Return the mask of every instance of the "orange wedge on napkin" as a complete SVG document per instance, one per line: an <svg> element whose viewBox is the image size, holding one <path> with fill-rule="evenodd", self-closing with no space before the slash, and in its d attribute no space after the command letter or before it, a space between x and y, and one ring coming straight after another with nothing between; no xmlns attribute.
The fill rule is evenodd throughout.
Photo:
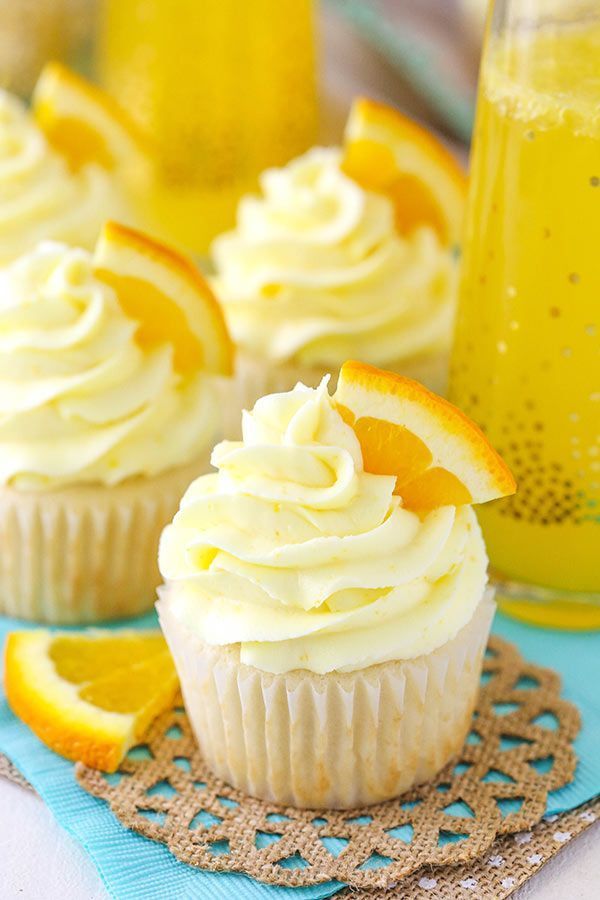
<svg viewBox="0 0 600 900"><path fill-rule="evenodd" d="M514 493L516 485L511 472L478 427L456 407L413 380L359 362L349 361L342 366L335 395L335 401L345 421L353 427L361 445L365 471L396 476L396 493L400 495L406 507L416 511L425 511L442 506L484 503Z"/></svg>
<svg viewBox="0 0 600 900"><path fill-rule="evenodd" d="M436 231L443 244L450 245L459 244L465 205L467 182L466 174L449 150L429 131L390 106L367 99L357 99L353 105L346 128L342 166L344 171L365 189L384 194L394 203L396 227L405 236L421 225L429 225Z"/></svg>
<svg viewBox="0 0 600 900"><path fill-rule="evenodd" d="M13 631L7 638L5 658L5 690L10 707L47 746L64 757L110 772L116 769L130 747L139 742L153 719L172 704L178 692L177 674L165 642L160 633L95 631L85 634L51 632L47 630Z"/></svg>

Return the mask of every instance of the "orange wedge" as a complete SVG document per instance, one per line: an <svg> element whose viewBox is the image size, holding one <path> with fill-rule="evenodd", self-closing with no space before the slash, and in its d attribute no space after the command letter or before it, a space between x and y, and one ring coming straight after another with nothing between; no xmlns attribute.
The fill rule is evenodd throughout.
<svg viewBox="0 0 600 900"><path fill-rule="evenodd" d="M232 347L221 308L205 280L192 262L177 252L139 232L114 222L107 222L99 238L94 255L94 268L96 276L115 290L119 303L127 316L140 322L136 337L141 346L148 348L167 342L173 343L175 368L184 375L202 369L210 373L226 375L232 371Z"/></svg>
<svg viewBox="0 0 600 900"><path fill-rule="evenodd" d="M61 64L53 62L46 65L41 74L33 94L32 107L34 119L52 146L66 158L72 169L77 170L83 165L95 163L108 170L131 169L149 164L150 151L148 142L118 104L102 90L88 82Z"/></svg>
<svg viewBox="0 0 600 900"><path fill-rule="evenodd" d="M47 746L64 757L110 772L115 770L129 749L140 741L153 719L172 704L178 692L178 681L175 669L164 639L158 632L127 632L95 631L85 634L52 632L47 629L9 633L5 655L5 690L10 707Z"/></svg>
<svg viewBox="0 0 600 900"><path fill-rule="evenodd" d="M430 225L436 232L444 245L454 245L460 242L466 195L467 180L465 172L453 156L433 134L393 108L368 99L359 99L354 102L346 127L342 167L344 171L364 188L388 196L394 205L397 230L403 235L408 235L421 225Z"/></svg>
<svg viewBox="0 0 600 900"><path fill-rule="evenodd" d="M350 360L342 366L335 396L335 401L345 421L353 427L361 445L365 471L396 476L396 493L400 495L406 507L416 511L426 511L442 506L482 503L515 493L516 485L511 472L477 426L456 407L411 379Z"/></svg>

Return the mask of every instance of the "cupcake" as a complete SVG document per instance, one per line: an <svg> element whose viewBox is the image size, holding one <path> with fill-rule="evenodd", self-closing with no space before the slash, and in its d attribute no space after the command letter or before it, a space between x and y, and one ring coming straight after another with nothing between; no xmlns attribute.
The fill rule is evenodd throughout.
<svg viewBox="0 0 600 900"><path fill-rule="evenodd" d="M434 138L394 110L369 101L357 101L350 117L343 148L315 148L283 168L267 170L260 179L261 194L240 200L235 230L218 237L212 247L215 293L222 304L237 350L238 407L247 408L265 392L290 390L299 379L314 388L326 372L335 372L349 356L422 380L435 390L444 389L456 291L457 262L456 249L464 202L465 176L451 156Z"/></svg>
<svg viewBox="0 0 600 900"><path fill-rule="evenodd" d="M35 91L31 111L19 99L5 91L0 91L0 264L7 264L46 239L58 240L92 250L105 219L112 218L133 222L140 217L136 196L143 188L150 169L143 142L123 112L102 92L58 64L50 64L42 74Z"/></svg>
<svg viewBox="0 0 600 900"><path fill-rule="evenodd" d="M316 390L299 384L292 391L264 397L243 418L243 441L219 443L211 458L218 472L199 478L187 489L176 517L160 539L159 566L165 581L158 604L159 619L177 666L187 711L205 760L219 777L252 795L281 804L312 808L350 808L387 800L434 776L461 748L470 726L494 604L486 583L487 556L472 504L513 492L515 481L480 431L454 407L411 380L357 363L344 365L335 397L329 395L326 378Z"/></svg>
<svg viewBox="0 0 600 900"><path fill-rule="evenodd" d="M220 309L193 266L164 247L125 227L108 223L93 256L86 250L46 241L0 271L0 614L58 623L89 622L136 614L151 608L159 579L156 558L161 529L170 521L189 482L209 467L209 449L221 434L222 378L231 368L231 351Z"/></svg>

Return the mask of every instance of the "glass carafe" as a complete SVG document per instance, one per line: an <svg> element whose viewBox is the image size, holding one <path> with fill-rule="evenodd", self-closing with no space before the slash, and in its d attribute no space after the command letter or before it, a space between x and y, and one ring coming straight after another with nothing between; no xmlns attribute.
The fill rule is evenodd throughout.
<svg viewBox="0 0 600 900"><path fill-rule="evenodd" d="M565 628L600 627L600 209L600 0L499 0L491 13L481 72L477 119L472 154L470 195L464 246L462 283L451 375L451 398L474 418L511 466L519 485L517 495L482 508L480 518L506 611L529 621Z"/></svg>
<svg viewBox="0 0 600 900"><path fill-rule="evenodd" d="M98 69L101 82L124 105L153 140L158 159L154 196L150 197L150 213L161 233L195 253L205 253L212 236L233 225L236 205L241 194L256 189L257 176L265 167L281 165L308 148L316 140L317 114L314 0L100 0L100 29L98 51Z"/></svg>

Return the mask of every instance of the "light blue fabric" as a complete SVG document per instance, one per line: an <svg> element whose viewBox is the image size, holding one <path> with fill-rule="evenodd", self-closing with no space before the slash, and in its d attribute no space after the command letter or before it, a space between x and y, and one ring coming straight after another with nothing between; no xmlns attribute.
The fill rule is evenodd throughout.
<svg viewBox="0 0 600 900"><path fill-rule="evenodd" d="M331 896L342 887L337 882L311 888L287 889L264 885L240 875L203 872L178 862L164 847L122 828L103 802L90 796L79 787L74 779L72 765L45 748L12 714L3 698L0 702L0 750L10 758L38 791L53 812L58 822L82 844L96 865L110 894L117 900L197 900L291 900L306 900ZM498 615L493 630L517 644L525 658L558 669L564 680L564 696L576 703L582 712L583 726L576 743L580 761L574 783L549 797L548 813L561 812L579 805L600 792L600 705L597 699L597 682L600 666L600 634L569 634L532 628ZM14 620L0 620L0 644L9 630L29 626ZM140 628L156 625L152 615L135 621Z"/></svg>
<svg viewBox="0 0 600 900"><path fill-rule="evenodd" d="M574 808L600 794L600 695L598 691L598 683L600 676L600 632L566 632L529 626L497 613L493 629L495 633L516 644L525 659L555 670L560 674L562 681L562 696L576 704L581 714L582 724L575 746L579 761L575 779L571 784L549 795L547 814L560 813Z"/></svg>

